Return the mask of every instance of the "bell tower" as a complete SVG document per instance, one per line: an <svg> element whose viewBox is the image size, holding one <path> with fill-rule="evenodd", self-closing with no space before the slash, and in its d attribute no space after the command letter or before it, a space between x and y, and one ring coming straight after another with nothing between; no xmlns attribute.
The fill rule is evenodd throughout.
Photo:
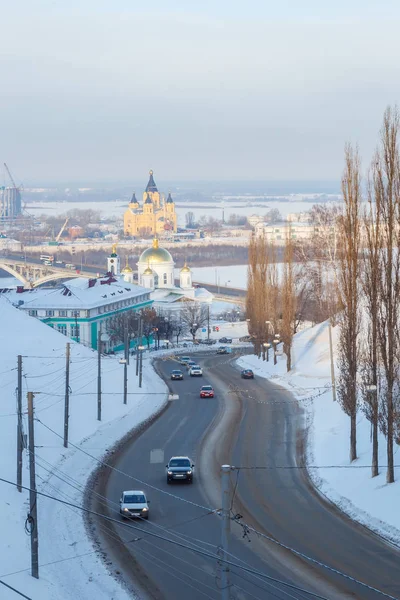
<svg viewBox="0 0 400 600"><path fill-rule="evenodd" d="M108 272L116 276L120 276L120 258L117 253L117 244L113 244L112 249L111 255L107 258L107 272Z"/></svg>

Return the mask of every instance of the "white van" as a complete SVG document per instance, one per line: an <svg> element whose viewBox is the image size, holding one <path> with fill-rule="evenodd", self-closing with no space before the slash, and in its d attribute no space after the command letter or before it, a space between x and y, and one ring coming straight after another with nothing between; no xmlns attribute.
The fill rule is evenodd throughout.
<svg viewBox="0 0 400 600"><path fill-rule="evenodd" d="M141 518L148 519L149 513L149 503L144 492L139 490L131 490L129 491L123 491L120 500L120 513L123 518Z"/></svg>

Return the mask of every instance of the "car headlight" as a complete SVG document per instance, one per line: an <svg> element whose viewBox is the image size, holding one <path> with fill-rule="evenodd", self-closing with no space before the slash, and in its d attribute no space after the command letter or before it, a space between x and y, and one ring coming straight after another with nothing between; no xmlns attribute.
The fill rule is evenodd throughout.
<svg viewBox="0 0 400 600"><path fill-rule="evenodd" d="M142 512L147 512L149 509L146 507L145 506L142 510Z"/></svg>
<svg viewBox="0 0 400 600"><path fill-rule="evenodd" d="M167 473L168 475L172 475L173 474L172 471L168 471Z"/></svg>
<svg viewBox="0 0 400 600"><path fill-rule="evenodd" d="M125 512L129 512L129 509L125 507L124 509L123 507L123 511Z"/></svg>
<svg viewBox="0 0 400 600"><path fill-rule="evenodd" d="M192 474L192 470L188 470L187 473L188 475Z"/></svg>

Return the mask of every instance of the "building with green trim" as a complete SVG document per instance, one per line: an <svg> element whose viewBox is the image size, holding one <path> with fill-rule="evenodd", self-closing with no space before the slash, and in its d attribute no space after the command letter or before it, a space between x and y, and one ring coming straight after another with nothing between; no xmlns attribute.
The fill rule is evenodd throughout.
<svg viewBox="0 0 400 600"><path fill-rule="evenodd" d="M103 277L94 279L72 278L56 288L40 288L25 290L21 287L3 294L13 305L44 322L61 333L93 349L97 349L98 332L101 326L102 351L107 352L118 349L122 342L115 343L109 333L112 321L115 316L130 311L137 311L152 306L152 301L150 297L151 290L132 283L111 270ZM113 252L109 260L116 257ZM120 271L118 263L116 271Z"/></svg>

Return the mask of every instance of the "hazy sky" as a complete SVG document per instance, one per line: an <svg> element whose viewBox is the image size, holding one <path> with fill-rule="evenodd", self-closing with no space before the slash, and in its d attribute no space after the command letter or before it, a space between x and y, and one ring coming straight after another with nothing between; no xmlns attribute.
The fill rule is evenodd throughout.
<svg viewBox="0 0 400 600"><path fill-rule="evenodd" d="M156 180L250 179L271 180L315 179L339 179L343 162L343 147L346 140L358 142L366 165L370 159L386 105L400 102L400 2L396 0L211 0L43 0L0 0L1 20L0 51L0 162L6 161L22 182L79 181L146 179L149 168L155 169Z"/></svg>

